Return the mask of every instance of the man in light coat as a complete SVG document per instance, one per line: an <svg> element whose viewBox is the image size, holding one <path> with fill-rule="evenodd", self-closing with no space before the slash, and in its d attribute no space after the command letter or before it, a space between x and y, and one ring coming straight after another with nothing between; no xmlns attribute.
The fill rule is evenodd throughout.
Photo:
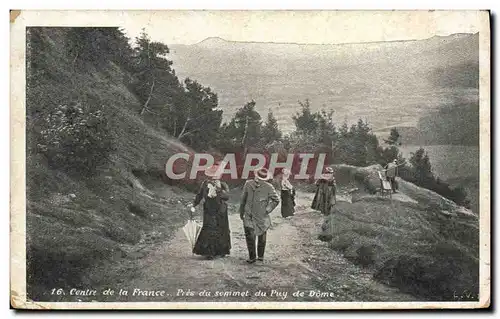
<svg viewBox="0 0 500 319"><path fill-rule="evenodd" d="M267 169L263 168L256 171L254 179L246 181L241 199L240 208L240 217L243 221L246 240L249 256L247 262L251 264L256 262L256 260L263 261L266 243L266 235L267 231L271 225L271 220L269 215L276 207L280 201L279 197L274 187L268 182L270 178L270 174ZM258 238L257 251L256 255L256 238Z"/></svg>

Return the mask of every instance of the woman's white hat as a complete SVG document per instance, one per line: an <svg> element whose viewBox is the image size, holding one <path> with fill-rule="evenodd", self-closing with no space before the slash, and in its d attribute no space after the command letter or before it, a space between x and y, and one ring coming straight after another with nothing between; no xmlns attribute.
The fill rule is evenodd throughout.
<svg viewBox="0 0 500 319"><path fill-rule="evenodd" d="M212 165L212 166L206 169L204 173L205 173L206 176L211 177L219 177L221 175L219 171L219 166L215 165Z"/></svg>

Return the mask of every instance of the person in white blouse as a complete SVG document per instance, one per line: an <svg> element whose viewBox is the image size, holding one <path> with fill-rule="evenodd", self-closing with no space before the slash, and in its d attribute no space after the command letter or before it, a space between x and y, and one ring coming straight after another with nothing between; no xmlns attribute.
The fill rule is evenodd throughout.
<svg viewBox="0 0 500 319"><path fill-rule="evenodd" d="M281 194L281 213L283 218L287 218L293 216L295 209L295 189L289 180L290 176L290 171L287 169L285 167L277 177L275 181L275 185L277 189Z"/></svg>

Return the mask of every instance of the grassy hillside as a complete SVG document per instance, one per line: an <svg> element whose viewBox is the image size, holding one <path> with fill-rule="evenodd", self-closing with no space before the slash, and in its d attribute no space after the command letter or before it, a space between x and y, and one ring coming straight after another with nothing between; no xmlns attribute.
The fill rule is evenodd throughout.
<svg viewBox="0 0 500 319"><path fill-rule="evenodd" d="M400 191L404 194L396 194L392 200L370 194L370 191L378 186L376 171L382 168L376 166L361 168L343 165L335 167L341 188L356 186L360 189L352 195L352 203L340 202L336 205L335 213L326 218L320 238L329 242L333 249L341 251L347 259L374 270L376 278L390 285L395 286L424 300L456 301L457 296L463 297L468 291L470 300L477 300L479 288L479 225L477 215L430 191L400 180Z"/></svg>
<svg viewBox="0 0 500 319"><path fill-rule="evenodd" d="M97 68L91 64L78 65L68 53L67 28L38 28L29 31L35 32L43 51L28 53L28 77L32 77L27 91L27 132L28 146L27 169L27 257L28 297L35 300L47 300L52 287L94 287L105 279L112 280L113 273L106 264L110 261L129 257L127 247L139 242L153 232L158 234L158 240L167 236L187 219L185 203L193 198L188 191L176 188L165 188L161 181L166 160L175 152L190 150L179 142L168 137L165 133L146 124L139 116L140 105L127 86L129 74L113 62L107 60ZM44 156L34 151L38 136L35 134L41 115L57 105L71 102L104 105L104 115L108 120L113 142L113 150L106 165L100 166L94 175L88 176L51 167ZM30 62L39 62L45 66L36 65L37 73Z"/></svg>

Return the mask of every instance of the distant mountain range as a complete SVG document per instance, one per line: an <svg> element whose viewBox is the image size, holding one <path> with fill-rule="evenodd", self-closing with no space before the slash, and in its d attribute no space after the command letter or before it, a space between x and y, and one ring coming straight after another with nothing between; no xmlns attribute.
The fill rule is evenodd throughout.
<svg viewBox="0 0 500 319"><path fill-rule="evenodd" d="M299 110L298 101L309 99L313 110L333 109L337 123L353 122L360 118L368 121L377 133L384 134L393 126L421 128L420 119L432 112L441 115L440 108L446 108L447 116L454 114L453 105L477 105L479 74L479 38L477 34L455 34L448 36L437 36L422 40L339 44L315 44L236 42L217 38L209 38L192 45L171 45L169 58L173 60L175 70L181 78L190 77L213 89L218 95L226 119L231 118L237 109L252 99L256 101L258 109L263 117L271 107L283 131L288 132L294 129L292 115ZM478 115L478 109L468 109L468 115ZM466 131L472 127L463 127Z"/></svg>

